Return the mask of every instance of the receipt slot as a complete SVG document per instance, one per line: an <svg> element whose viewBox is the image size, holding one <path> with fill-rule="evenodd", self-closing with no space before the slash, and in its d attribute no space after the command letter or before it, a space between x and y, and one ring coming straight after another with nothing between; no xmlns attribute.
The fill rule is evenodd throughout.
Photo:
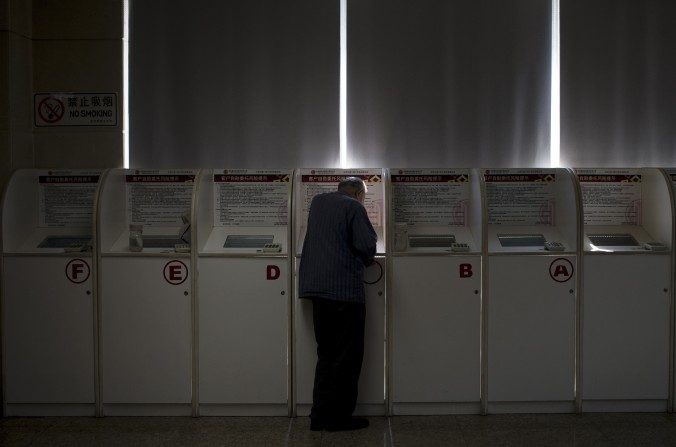
<svg viewBox="0 0 676 447"><path fill-rule="evenodd" d="M468 169L390 169L390 212L388 220L392 251L389 257L392 271L388 296L392 323L390 349L392 354L390 373L392 414L432 414L479 413L481 392L481 361L482 217L483 212L480 177Z"/></svg>
<svg viewBox="0 0 676 447"><path fill-rule="evenodd" d="M575 410L577 260L580 220L579 191L573 173L566 169L487 169L483 171L487 209L487 222L484 246L488 254L485 305L485 364L486 372L485 411L490 413L511 412L571 412Z"/></svg>
<svg viewBox="0 0 676 447"><path fill-rule="evenodd" d="M198 186L197 199L197 266L198 352L199 362L197 387L200 415L247 416L255 415L284 416L289 414L289 375L290 285L289 245L290 238L289 213L292 170L243 170L203 170Z"/></svg>
<svg viewBox="0 0 676 447"><path fill-rule="evenodd" d="M93 250L95 198L103 170L45 170L23 169L14 172L6 187L2 207L2 318L4 401L4 416L43 416L94 415L96 407L95 364L96 300Z"/></svg>
<svg viewBox="0 0 676 447"><path fill-rule="evenodd" d="M581 186L584 208L584 254L582 342L582 411L667 411L669 398L670 320L671 284L672 214L669 183L663 172L657 169L576 169Z"/></svg>
<svg viewBox="0 0 676 447"><path fill-rule="evenodd" d="M366 311L365 338L365 350L359 385L357 407L354 414L371 415L382 415L386 413L385 400L385 324L386 296L385 292L386 270L384 231L385 217L385 174L383 169L356 169L352 170L330 169L298 169L294 176L294 243L295 251L294 266L296 286L298 281L297 275L306 228L310 202L316 194L336 191L339 182L346 177L354 176L362 178L366 183L368 191L364 205L378 237L376 263L365 270ZM316 358L316 345L314 337L312 301L298 298L298 287L294 287L294 326L295 414L300 415L309 415L312 403L312 396Z"/></svg>
<svg viewBox="0 0 676 447"><path fill-rule="evenodd" d="M133 170L115 169L110 171L100 190L98 213L100 314L100 369L102 413L108 415L190 415L192 411L191 379L193 330L192 319L192 288L193 276L190 251L193 192L197 172L189 170Z"/></svg>

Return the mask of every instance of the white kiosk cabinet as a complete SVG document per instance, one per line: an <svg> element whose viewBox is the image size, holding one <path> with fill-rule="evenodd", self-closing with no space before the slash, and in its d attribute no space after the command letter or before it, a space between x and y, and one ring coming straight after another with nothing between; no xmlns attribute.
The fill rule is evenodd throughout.
<svg viewBox="0 0 676 447"><path fill-rule="evenodd" d="M431 414L480 413L480 383L482 256L482 201L480 177L468 169L390 169L390 215L389 220L391 277L388 289L389 306L392 324L390 348L391 352L391 402L393 414Z"/></svg>
<svg viewBox="0 0 676 447"><path fill-rule="evenodd" d="M362 178L366 183L368 190L364 204L372 224L378 236L376 263L365 270L366 305L365 350L359 385L357 407L354 414L371 415L382 415L386 414L385 397L385 330L386 297L385 292L386 270L384 230L385 220L385 178L383 169L298 169L294 177L294 243L296 248L294 261L295 281L297 286L297 274L305 235L310 202L315 195L326 192L336 191L339 181L351 176ZM312 301L298 298L298 287L294 287L294 323L295 411L297 415L308 415L312 405L312 396L316 358L316 343L314 337Z"/></svg>
<svg viewBox="0 0 676 447"><path fill-rule="evenodd" d="M676 250L674 250L673 245L674 241L676 241L676 168L669 168L662 171L666 176L671 186L672 216L672 245L671 284L671 307L672 311L671 320L672 329L671 332L673 338L674 336L674 327L676 315L674 314L675 296L674 292L676 289ZM674 388L673 384L676 383L676 371L672 366L672 383L670 399L671 399L670 412L674 412L674 403L676 390ZM674 351L676 342L672 337L672 346L670 352L671 364L674 364L676 352Z"/></svg>
<svg viewBox="0 0 676 447"><path fill-rule="evenodd" d="M2 214L3 269L2 274L2 315L4 416L41 416L94 415L96 408L95 364L96 296L94 292L93 227L94 204L102 170L17 170L8 182L4 196Z"/></svg>
<svg viewBox="0 0 676 447"><path fill-rule="evenodd" d="M100 315L101 326L100 359L101 368L102 410L105 415L190 415L192 399L191 386L192 358L192 278L189 242L191 214L196 171L125 170L117 169L110 171L101 189L98 212Z"/></svg>
<svg viewBox="0 0 676 447"><path fill-rule="evenodd" d="M576 169L581 186L584 206L584 254L582 344L582 411L666 411L668 407L669 386L672 222L669 183L661 170L649 168L641 169Z"/></svg>
<svg viewBox="0 0 676 447"><path fill-rule="evenodd" d="M199 363L198 374L199 414L240 416L253 415L285 416L289 414L289 389L290 267L289 253L290 241L289 213L292 170L224 170L203 171L198 185L197 206L197 265L198 351Z"/></svg>
<svg viewBox="0 0 676 447"><path fill-rule="evenodd" d="M484 242L488 254L486 287L484 299L486 304L485 318L486 388L485 403L487 412L571 412L575 410L575 360L577 255L579 244L579 192L573 173L566 169L490 169L483 172L488 212L487 236Z"/></svg>

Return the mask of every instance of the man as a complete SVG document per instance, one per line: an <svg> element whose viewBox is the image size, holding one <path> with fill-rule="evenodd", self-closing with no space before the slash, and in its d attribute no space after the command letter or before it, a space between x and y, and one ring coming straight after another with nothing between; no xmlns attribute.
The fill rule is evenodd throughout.
<svg viewBox="0 0 676 447"><path fill-rule="evenodd" d="M367 187L361 178L350 177L340 182L337 192L321 194L314 197L311 203L299 270L299 297L312 299L314 328L318 357L315 374L311 416L311 430L341 431L364 428L369 424L367 419L352 417L357 398L358 383L364 351L365 295L363 280L364 268L374 262L377 236L369 220L363 204Z"/></svg>

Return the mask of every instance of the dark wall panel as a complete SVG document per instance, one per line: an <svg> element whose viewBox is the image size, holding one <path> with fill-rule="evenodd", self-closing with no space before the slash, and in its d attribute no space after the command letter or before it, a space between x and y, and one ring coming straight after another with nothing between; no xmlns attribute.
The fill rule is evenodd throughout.
<svg viewBox="0 0 676 447"><path fill-rule="evenodd" d="M336 166L339 161L338 122L339 98L339 2L309 0L185 1L173 0L131 0L130 53L130 167L235 167L250 168L312 166Z"/></svg>
<svg viewBox="0 0 676 447"><path fill-rule="evenodd" d="M572 166L609 166L676 165L676 3L671 0L561 0L561 163Z"/></svg>
<svg viewBox="0 0 676 447"><path fill-rule="evenodd" d="M448 1L444 0L348 0L348 114L349 158L354 165L415 167L430 166L549 166L551 10L550 1L533 0L490 1L486 0Z"/></svg>

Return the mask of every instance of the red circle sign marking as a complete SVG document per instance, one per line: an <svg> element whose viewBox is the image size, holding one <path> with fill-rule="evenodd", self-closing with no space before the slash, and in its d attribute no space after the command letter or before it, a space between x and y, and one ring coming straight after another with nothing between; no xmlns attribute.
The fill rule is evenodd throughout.
<svg viewBox="0 0 676 447"><path fill-rule="evenodd" d="M63 102L57 98L51 96L42 100L39 105L38 110L39 115L42 120L48 123L55 123L59 121L63 118L65 112L65 108Z"/></svg>
<svg viewBox="0 0 676 447"><path fill-rule="evenodd" d="M556 258L550 265L549 269L549 273L552 279L557 282L565 282L571 279L575 270L571 261L565 258Z"/></svg>
<svg viewBox="0 0 676 447"><path fill-rule="evenodd" d="M382 264L376 260L374 260L373 264L372 264L364 270L364 278L363 280L364 284L371 285L378 283L382 279L384 272Z"/></svg>
<svg viewBox="0 0 676 447"><path fill-rule="evenodd" d="M84 282L89 278L90 274L90 269L89 265L85 260L79 259L71 259L67 264L65 270L66 276L68 280L76 284L79 284Z"/></svg>
<svg viewBox="0 0 676 447"><path fill-rule="evenodd" d="M172 260L167 263L164 268L164 278L169 284L176 285L183 284L181 283L185 282L188 276L188 269L186 265L181 261L177 260Z"/></svg>

